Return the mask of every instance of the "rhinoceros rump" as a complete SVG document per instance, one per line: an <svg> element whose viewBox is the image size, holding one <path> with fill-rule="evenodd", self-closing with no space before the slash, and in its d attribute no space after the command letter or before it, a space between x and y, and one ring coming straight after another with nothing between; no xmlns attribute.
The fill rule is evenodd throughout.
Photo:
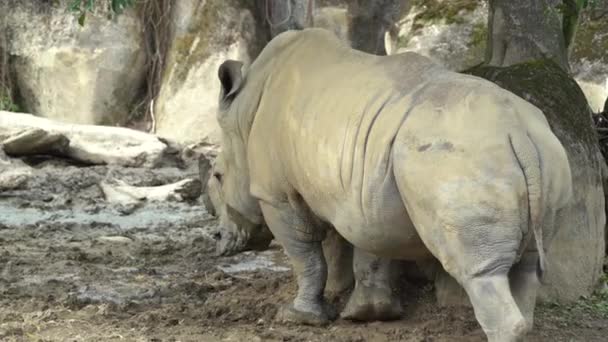
<svg viewBox="0 0 608 342"><path fill-rule="evenodd" d="M281 319L313 324L326 322L334 316L322 296L328 271L320 243L329 224L357 249L378 257L420 260L435 257L464 288L473 304L476 317L490 341L516 341L531 327L539 276L544 268L544 248L550 241L556 211L567 203L571 195L571 173L565 151L551 131L541 111L519 97L480 78L450 72L413 53L379 57L352 50L327 31L312 29L281 34L268 45L244 75L239 62L227 61L218 70L222 87L218 120L223 133L221 191L229 215L256 225L265 221L290 258L298 281L298 296L278 314ZM361 296L376 289L357 284Z"/></svg>

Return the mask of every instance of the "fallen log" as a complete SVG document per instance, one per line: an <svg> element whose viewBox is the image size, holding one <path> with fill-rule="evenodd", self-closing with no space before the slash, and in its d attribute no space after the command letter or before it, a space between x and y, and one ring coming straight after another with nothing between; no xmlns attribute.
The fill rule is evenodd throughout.
<svg viewBox="0 0 608 342"><path fill-rule="evenodd" d="M43 154L65 154L69 144L69 139L62 134L54 133L50 133L44 130L37 128L32 128L20 132L3 141L3 147L6 154L17 156Z"/></svg>
<svg viewBox="0 0 608 342"><path fill-rule="evenodd" d="M5 151L12 156L21 156L52 151L66 157L89 164L112 164L136 167L154 167L160 165L171 153L171 149L154 135L126 128L118 127L74 124L63 123L32 115L0 111L0 143Z"/></svg>
<svg viewBox="0 0 608 342"><path fill-rule="evenodd" d="M201 180L189 178L178 182L159 186L143 187L131 186L122 181L118 180L111 182L101 182L100 187L107 201L111 203L124 205L135 204L144 201L182 201L193 200L197 198L201 195Z"/></svg>

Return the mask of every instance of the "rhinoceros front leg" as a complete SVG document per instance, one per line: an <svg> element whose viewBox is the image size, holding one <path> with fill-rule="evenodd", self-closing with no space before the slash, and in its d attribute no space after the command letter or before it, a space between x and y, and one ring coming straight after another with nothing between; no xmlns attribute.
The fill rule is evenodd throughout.
<svg viewBox="0 0 608 342"><path fill-rule="evenodd" d="M384 320L399 319L403 313L399 298L394 292L391 285L391 260L378 257L368 253L355 247L353 265L355 277L355 287L344 310L341 314L342 318L351 320L362 321Z"/></svg>
<svg viewBox="0 0 608 342"><path fill-rule="evenodd" d="M327 265L323 254L322 243L324 236L324 230L316 225L314 221L305 210L301 210L301 206L287 203L277 207L262 203L261 207L268 226L277 240L284 248L290 260L297 278L298 290L296 297L293 302L281 309L277 315L277 320L314 325L325 324L336 317L335 311L325 300L323 295L327 277Z"/></svg>
<svg viewBox="0 0 608 342"><path fill-rule="evenodd" d="M328 293L336 295L351 288L354 282L353 265L353 246L335 231L335 229L329 229L323 243L323 251L328 267L328 278L325 290Z"/></svg>

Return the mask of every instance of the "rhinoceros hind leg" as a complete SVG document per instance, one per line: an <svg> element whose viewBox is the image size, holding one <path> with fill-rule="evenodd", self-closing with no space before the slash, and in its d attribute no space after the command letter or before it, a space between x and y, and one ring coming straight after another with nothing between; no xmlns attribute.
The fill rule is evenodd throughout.
<svg viewBox="0 0 608 342"><path fill-rule="evenodd" d="M510 291L509 279L506 274L497 274L493 275L484 275L471 278L464 281L463 285L469 297L474 308L475 315L486 335L489 342L513 342L520 341L525 335L529 328L516 303Z"/></svg>
<svg viewBox="0 0 608 342"><path fill-rule="evenodd" d="M538 253L535 251L528 251L523 254L519 262L512 267L509 274L510 286L512 292L515 300L520 310L526 321L527 326L530 330L533 325L534 310L536 302L537 291L540 284L537 273L538 259Z"/></svg>
<svg viewBox="0 0 608 342"><path fill-rule="evenodd" d="M282 245L290 260L297 279L298 289L296 297L292 303L281 309L275 318L280 321L291 322L313 325L323 325L336 318L336 313L325 300L323 295L327 277L327 267L323 252L321 243L323 236L314 231L319 228L309 226L313 222L305 217L305 213L297 212L291 205L286 203L279 208L263 203L261 205L264 216L268 225L278 242ZM309 234L309 240L303 232L315 232L315 234Z"/></svg>
<svg viewBox="0 0 608 342"><path fill-rule="evenodd" d="M356 284L354 289L345 308L341 314L342 318L351 320L360 321L389 320L398 319L404 314L402 308L399 298L392 289L391 282L391 260L380 258L356 248L354 251L354 262L353 262Z"/></svg>

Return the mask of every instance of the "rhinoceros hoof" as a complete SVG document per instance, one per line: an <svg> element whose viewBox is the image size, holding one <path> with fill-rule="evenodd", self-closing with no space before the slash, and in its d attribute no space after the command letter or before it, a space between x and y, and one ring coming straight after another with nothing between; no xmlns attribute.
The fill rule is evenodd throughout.
<svg viewBox="0 0 608 342"><path fill-rule="evenodd" d="M317 326L326 325L328 324L337 317L336 311L328 303L319 304L319 309L310 311L302 311L297 309L291 304L286 305L279 310L275 319L280 322L287 323L294 323Z"/></svg>
<svg viewBox="0 0 608 342"><path fill-rule="evenodd" d="M346 306L340 315L342 319L357 321L374 321L378 320L382 321L393 320L401 318L403 314L403 310L398 297L392 293L391 289L376 288L358 285L354 290Z"/></svg>

